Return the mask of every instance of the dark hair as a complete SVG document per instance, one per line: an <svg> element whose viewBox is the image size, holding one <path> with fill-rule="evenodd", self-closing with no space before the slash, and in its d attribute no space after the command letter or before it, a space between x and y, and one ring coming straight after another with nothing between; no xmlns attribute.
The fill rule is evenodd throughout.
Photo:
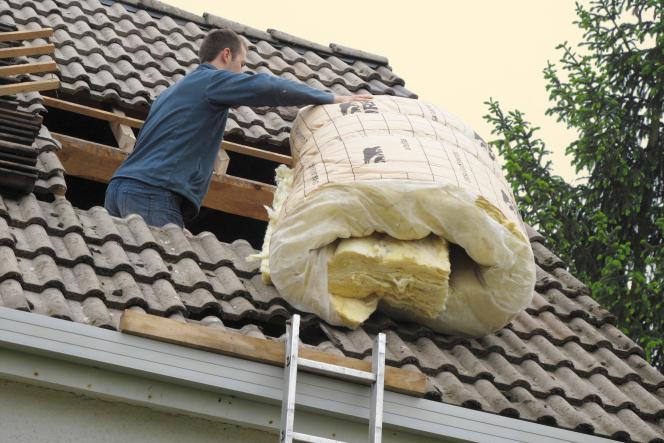
<svg viewBox="0 0 664 443"><path fill-rule="evenodd" d="M201 63L205 63L214 60L221 51L226 48L229 48L234 57L238 54L241 46L246 48L246 45L242 39L233 31L229 29L217 29L209 32L204 39L200 47L198 56Z"/></svg>

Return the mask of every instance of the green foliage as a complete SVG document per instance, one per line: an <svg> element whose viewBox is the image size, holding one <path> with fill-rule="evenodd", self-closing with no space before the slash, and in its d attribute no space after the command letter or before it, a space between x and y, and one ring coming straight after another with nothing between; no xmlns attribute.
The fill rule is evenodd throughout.
<svg viewBox="0 0 664 443"><path fill-rule="evenodd" d="M577 132L578 136L566 149L578 173L586 175L584 183L571 185L553 174L545 144L535 136L536 131L518 110L504 113L497 101L488 100L489 113L485 117L493 126L498 139L491 142L505 160L504 169L526 220L548 238L549 246L567 262L578 277L589 284L596 299L615 314L623 331L642 345L653 365L664 370L664 33L664 3L660 0L592 0L587 7L577 4L577 24L584 32L582 41L575 49L566 42L558 46L562 53L558 66L550 63L543 71L552 105L547 112Z"/></svg>

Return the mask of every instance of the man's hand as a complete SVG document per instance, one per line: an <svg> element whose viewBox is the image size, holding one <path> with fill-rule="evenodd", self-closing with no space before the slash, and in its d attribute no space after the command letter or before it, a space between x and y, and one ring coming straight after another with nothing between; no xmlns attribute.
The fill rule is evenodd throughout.
<svg viewBox="0 0 664 443"><path fill-rule="evenodd" d="M336 104L354 102L358 102L369 101L373 99L373 95L367 95L357 95L345 96L335 95L333 103Z"/></svg>

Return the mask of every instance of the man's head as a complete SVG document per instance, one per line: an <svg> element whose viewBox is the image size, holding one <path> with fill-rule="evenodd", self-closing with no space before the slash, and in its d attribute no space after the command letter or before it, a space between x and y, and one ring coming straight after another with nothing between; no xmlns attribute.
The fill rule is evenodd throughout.
<svg viewBox="0 0 664 443"><path fill-rule="evenodd" d="M223 69L237 73L242 71L245 61L247 53L247 48L243 40L234 32L228 29L217 29L209 32L204 39L199 50L199 59L201 63L209 63L220 69Z"/></svg>

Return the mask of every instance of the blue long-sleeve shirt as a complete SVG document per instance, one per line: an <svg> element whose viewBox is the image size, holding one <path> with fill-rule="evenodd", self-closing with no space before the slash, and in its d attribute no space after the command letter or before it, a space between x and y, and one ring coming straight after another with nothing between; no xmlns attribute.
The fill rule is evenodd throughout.
<svg viewBox="0 0 664 443"><path fill-rule="evenodd" d="M225 129L229 107L244 106L284 106L333 103L333 95L306 85L267 74L236 73L218 69L210 64L201 64L198 68L161 93L154 102L140 132L133 151L115 173L114 177L129 177L179 194L192 204L193 215L198 212L211 180L215 161Z"/></svg>

